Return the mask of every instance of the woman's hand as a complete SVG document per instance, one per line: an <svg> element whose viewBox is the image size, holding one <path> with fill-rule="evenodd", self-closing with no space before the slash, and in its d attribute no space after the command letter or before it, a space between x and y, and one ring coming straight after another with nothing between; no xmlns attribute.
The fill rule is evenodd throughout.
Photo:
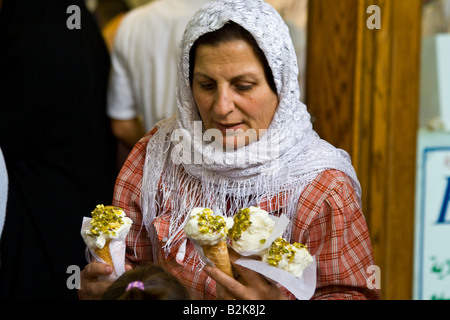
<svg viewBox="0 0 450 320"><path fill-rule="evenodd" d="M234 263L240 256L232 250L229 250L230 254L230 259L237 272L239 273L239 277L235 279L229 276L220 270L216 268L208 266L204 266L204 271L217 282L217 298L225 300L283 300L287 299L286 297L277 286L258 273L249 269L243 267Z"/></svg>
<svg viewBox="0 0 450 320"><path fill-rule="evenodd" d="M80 286L79 295L81 299L90 300L99 300L103 294L112 283L111 281L99 280L99 276L107 276L113 272L113 268L109 265L104 263L91 262L85 267L81 273ZM128 265L125 265L125 270L127 271L132 269L132 266Z"/></svg>

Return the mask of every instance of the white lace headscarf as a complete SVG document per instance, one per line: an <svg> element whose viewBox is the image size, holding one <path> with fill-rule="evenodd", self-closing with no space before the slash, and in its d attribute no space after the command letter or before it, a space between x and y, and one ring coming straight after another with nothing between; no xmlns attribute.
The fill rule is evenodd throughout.
<svg viewBox="0 0 450 320"><path fill-rule="evenodd" d="M347 174L353 181L356 192L360 195L360 186L348 154L320 139L313 129L306 107L300 100L297 60L288 28L278 13L269 4L259 0L223 0L209 2L196 13L188 24L181 45L181 54L178 69L178 85L177 90L178 116L157 123L158 130L148 143L142 193L142 203L145 225L150 233L154 232L151 223L164 207L170 207L170 232L165 246L166 252L183 238L183 228L186 216L192 208L198 206L219 208L224 215L233 216L239 208L257 205L263 201L277 199L277 204L292 221L297 213L297 205L301 191L321 172L328 169L337 169ZM251 33L264 53L272 71L279 99L279 105L267 133L255 142L231 152L213 148L210 141L202 135L201 120L193 97L189 79L189 52L195 41L202 35L220 29L229 21L233 21ZM189 147L180 152L178 141ZM290 240L291 227L287 229L285 237Z"/></svg>

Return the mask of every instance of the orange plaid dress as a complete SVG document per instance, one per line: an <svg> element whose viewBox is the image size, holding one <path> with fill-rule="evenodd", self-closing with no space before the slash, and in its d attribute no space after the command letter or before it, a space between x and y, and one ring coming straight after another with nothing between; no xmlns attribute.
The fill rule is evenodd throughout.
<svg viewBox="0 0 450 320"><path fill-rule="evenodd" d="M374 264L368 228L350 179L340 171L328 170L321 173L305 188L300 197L298 213L293 222L292 242L299 242L307 245L311 255L315 256L317 264L317 281L316 290L312 299L379 299L379 291L368 286L369 279L372 274L368 272L368 267ZM154 129L137 143L123 166L115 185L113 205L121 207L134 222L133 226L126 241L127 245L126 258L128 263L135 265L151 263L153 258L152 244L145 228L142 224L142 214L140 204L141 190L147 143L155 131ZM195 259L184 259L196 255L193 244L188 240L176 245L167 256L161 255L161 263L185 285L194 299L215 299L215 281L193 265ZM168 237L170 217L170 211L163 209L153 223L158 235L159 245L163 246ZM261 208L271 212L278 210L267 203L260 203ZM296 298L287 291L288 298Z"/></svg>

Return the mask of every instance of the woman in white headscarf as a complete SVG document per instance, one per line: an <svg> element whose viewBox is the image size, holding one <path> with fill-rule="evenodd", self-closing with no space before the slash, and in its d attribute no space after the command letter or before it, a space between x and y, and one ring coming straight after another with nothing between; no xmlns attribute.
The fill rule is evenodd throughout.
<svg viewBox="0 0 450 320"><path fill-rule="evenodd" d="M317 286L313 298L331 299L378 298L378 292L367 287L368 281L367 267L374 263L368 230L360 206L360 186L348 154L321 140L313 130L305 105L300 102L296 56L287 26L271 6L260 0L224 0L210 2L197 12L188 24L181 45L177 94L179 115L161 122L136 145L117 180L113 204L123 208L135 222L127 241L127 261L131 266L147 262L161 263L181 280L195 299L280 299L293 297L286 289L274 285L253 271L235 265L246 285L213 268L204 267L183 229L188 214L193 207L218 207L224 215L233 216L242 207L259 206L274 215L286 214L291 222L283 236L290 241L306 244L317 262ZM83 270L81 294L86 297L93 296L102 289L92 281L96 276L111 272L106 265L92 263ZM217 294L216 281L225 289Z"/></svg>
<svg viewBox="0 0 450 320"><path fill-rule="evenodd" d="M7 170L3 155L1 148L0 149L0 239L3 229L6 212L7 197L8 191L8 179ZM1 261L0 259L0 263L1 265ZM0 4L1 6L1 1Z"/></svg>

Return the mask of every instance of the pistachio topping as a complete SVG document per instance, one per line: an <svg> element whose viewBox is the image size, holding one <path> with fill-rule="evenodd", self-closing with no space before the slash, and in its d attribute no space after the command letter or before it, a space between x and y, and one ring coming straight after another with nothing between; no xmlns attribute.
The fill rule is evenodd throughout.
<svg viewBox="0 0 450 320"><path fill-rule="evenodd" d="M104 206L103 204L97 205L95 209L91 212L92 216L91 224L92 226L90 230L91 233L90 236L97 237L101 234L106 234L114 236L116 235L116 231L123 223L124 225L122 210L121 208L112 206Z"/></svg>
<svg viewBox="0 0 450 320"><path fill-rule="evenodd" d="M198 222L199 232L203 234L208 234L206 233L212 234L216 232L222 233L224 237L228 231L224 217L218 215L214 215L212 210L206 207L199 215Z"/></svg>
<svg viewBox="0 0 450 320"><path fill-rule="evenodd" d="M275 240L271 245L268 251L269 254L267 258L268 263L273 266L278 266L279 261L281 261L284 254L290 263L294 260L295 254L295 249L307 248L305 247L307 246L300 243L296 243L291 244L283 238L281 237Z"/></svg>
<svg viewBox="0 0 450 320"><path fill-rule="evenodd" d="M228 234L230 238L231 238L235 241L239 240L241 236L242 232L246 231L248 228L252 223L250 220L250 208L242 208L241 210L240 208L238 213L234 215L234 224L232 228L230 229Z"/></svg>

